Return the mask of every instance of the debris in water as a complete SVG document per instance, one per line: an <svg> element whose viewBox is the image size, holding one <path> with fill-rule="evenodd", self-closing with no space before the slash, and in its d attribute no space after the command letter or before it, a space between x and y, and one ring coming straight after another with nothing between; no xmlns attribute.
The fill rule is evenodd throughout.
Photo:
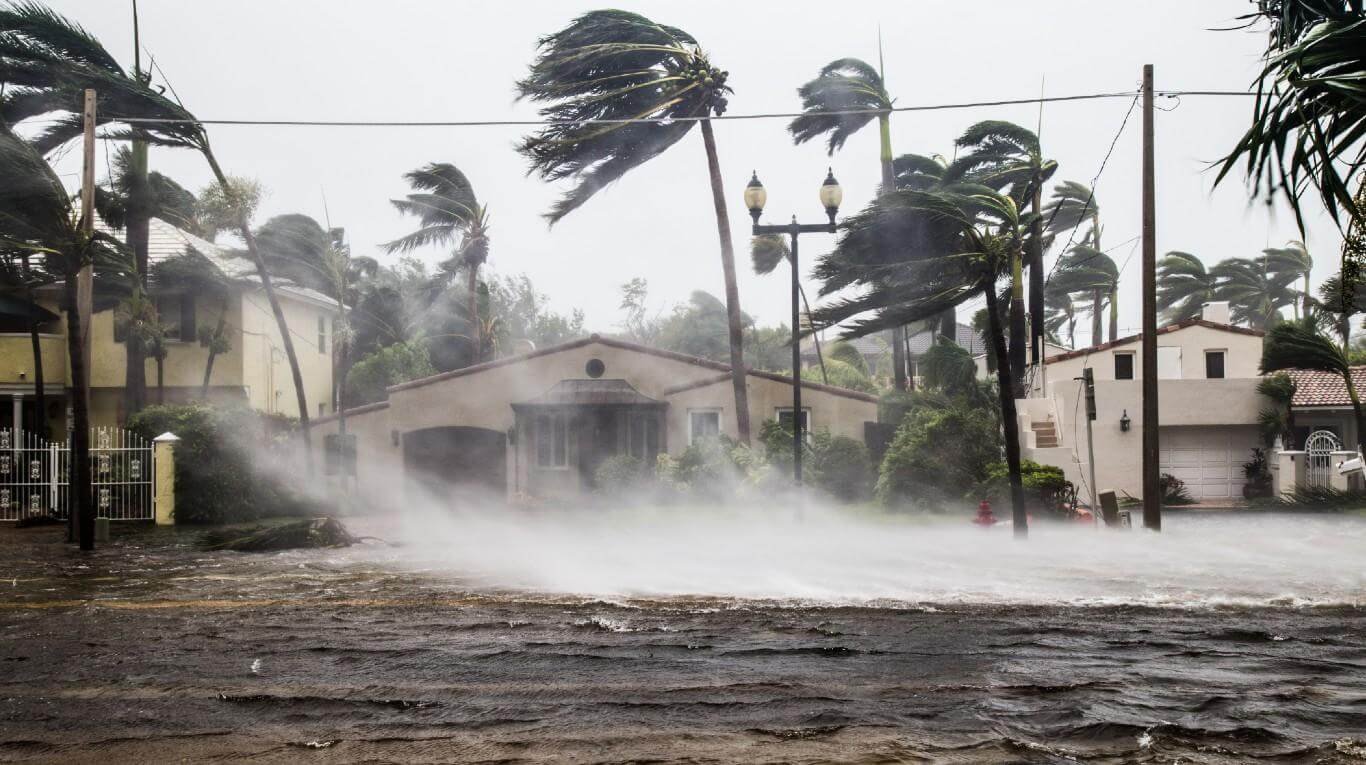
<svg viewBox="0 0 1366 765"><path fill-rule="evenodd" d="M259 674L262 665L262 661L259 657L252 662L250 667L250 671L254 674Z"/></svg>
<svg viewBox="0 0 1366 765"><path fill-rule="evenodd" d="M207 532L199 541L199 548L206 550L230 550L242 552L262 552L301 548L325 548L346 547L359 542L362 538L351 535L340 521L330 517L321 517L271 526L259 526L246 529L218 530Z"/></svg>

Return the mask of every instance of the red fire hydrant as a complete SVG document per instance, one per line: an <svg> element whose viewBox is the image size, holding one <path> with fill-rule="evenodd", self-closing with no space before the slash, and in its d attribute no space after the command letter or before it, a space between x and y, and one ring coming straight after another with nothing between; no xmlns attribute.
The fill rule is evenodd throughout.
<svg viewBox="0 0 1366 765"><path fill-rule="evenodd" d="M989 500L983 499L979 504L977 514L973 521L973 523L983 527L988 527L996 524L997 520L994 516Z"/></svg>

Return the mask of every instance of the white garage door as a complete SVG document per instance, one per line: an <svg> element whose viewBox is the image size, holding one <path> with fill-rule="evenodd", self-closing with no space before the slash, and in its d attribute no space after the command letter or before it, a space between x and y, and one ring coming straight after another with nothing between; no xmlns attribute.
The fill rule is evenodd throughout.
<svg viewBox="0 0 1366 765"><path fill-rule="evenodd" d="M1197 499L1220 499L1241 498L1245 480L1241 464L1251 459L1251 449L1260 445L1257 427L1163 427L1160 433L1160 470L1184 481L1191 496Z"/></svg>

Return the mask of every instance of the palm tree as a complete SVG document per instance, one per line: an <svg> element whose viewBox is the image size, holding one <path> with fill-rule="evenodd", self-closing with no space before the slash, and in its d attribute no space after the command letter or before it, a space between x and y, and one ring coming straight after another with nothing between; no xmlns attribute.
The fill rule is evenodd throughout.
<svg viewBox="0 0 1366 765"><path fill-rule="evenodd" d="M219 317L214 325L202 325L198 327L196 340L208 351L200 393L201 400L208 400L212 374L217 357L231 350L232 346L228 322L232 292L230 280L205 255L191 248L178 255L153 264L150 270L151 283L160 291L175 291L192 294L205 299L217 299L219 306ZM193 338L180 338L186 343Z"/></svg>
<svg viewBox="0 0 1366 765"><path fill-rule="evenodd" d="M1045 329L1050 341L1061 343L1063 330L1066 330L1066 344L1070 347L1075 347L1075 333L1077 318L1077 305L1074 301L1072 294L1057 288L1053 283L1049 283L1045 291L1047 315Z"/></svg>
<svg viewBox="0 0 1366 765"><path fill-rule="evenodd" d="M39 431L46 438L46 410L45 380L41 341L42 323L57 319L37 302L34 292L36 288L53 282L51 276L31 267L29 252L23 249L6 247L4 242L0 240L0 291L17 304L27 319L31 347L36 407L44 424Z"/></svg>
<svg viewBox="0 0 1366 765"><path fill-rule="evenodd" d="M1352 376L1350 364L1342 348L1317 331L1310 321L1284 322L1273 326L1266 336L1261 363L1262 375L1289 369L1302 369L1326 372L1341 376L1352 404L1358 437L1358 451L1366 453L1366 417Z"/></svg>
<svg viewBox="0 0 1366 765"><path fill-rule="evenodd" d="M1350 222L1360 216L1353 203L1350 185L1366 163L1366 143L1361 140L1366 113L1366 10L1360 0L1281 0L1257 3L1257 11L1248 14L1249 24L1264 20L1270 27L1250 126L1223 161L1216 184L1241 163L1254 192L1282 193L1293 209L1302 232L1305 228L1301 205L1302 195L1316 192L1334 220L1341 224L1340 211L1347 211Z"/></svg>
<svg viewBox="0 0 1366 765"><path fill-rule="evenodd" d="M1057 237L1063 233L1073 231L1088 223L1090 227L1082 237L1081 244L1089 247L1098 252L1103 252L1101 241L1102 228L1100 223L1098 202L1092 189L1076 181L1065 181L1055 186L1049 202L1043 209L1045 224L1045 236ZM1093 309L1091 340L1093 344L1103 341L1102 318L1099 311ZM1105 295L1092 293L1093 308L1100 304Z"/></svg>
<svg viewBox="0 0 1366 765"><path fill-rule="evenodd" d="M1057 170L1057 162L1043 157L1037 134L1007 121L989 120L970 126L956 141L957 147L969 150L948 166L944 173L946 182L967 181L1009 193L1019 209L1030 208L1031 216L1023 222L1029 233L1018 242L1022 247L1011 270L1010 348L1017 395L1023 397L1023 379L1027 362L1027 346L1034 349L1034 363L1041 363L1045 316L1043 253L1045 247L1042 211L1042 195L1044 186ZM1023 271L1027 266L1030 275L1029 304L1029 337L1026 341L1026 330Z"/></svg>
<svg viewBox="0 0 1366 765"><path fill-rule="evenodd" d="M887 91L883 72L856 58L843 58L831 62L821 69L817 77L799 87L798 94L802 102L803 113L791 121L788 128L796 145L825 136L829 156L842 148L848 139L876 118L879 129L881 192L886 193L898 187L890 135L890 118L893 99ZM907 389L905 327L892 327L894 382L896 390Z"/></svg>
<svg viewBox="0 0 1366 765"><path fill-rule="evenodd" d="M786 240L781 235L759 235L751 238L751 258L754 272L759 275L766 275L772 272L781 261L790 260L791 254ZM811 326L812 331L811 335L822 375L822 382L828 384L828 377L819 337ZM798 282L798 289L807 317L808 324L810 324L811 308L803 286Z"/></svg>
<svg viewBox="0 0 1366 765"><path fill-rule="evenodd" d="M1322 328L1335 332L1339 338L1344 351L1350 347L1352 318L1357 314L1366 312L1366 275L1359 274L1351 283L1345 281L1341 272L1324 280L1319 289L1319 298L1314 317Z"/></svg>
<svg viewBox="0 0 1366 765"><path fill-rule="evenodd" d="M548 122L539 132L524 139L518 149L529 161L533 172L550 181L573 178L577 184L560 199L546 216L552 224L582 205L597 192L675 144L696 125L700 125L708 167L721 253L728 324L729 353L738 435L745 444L751 439L743 347L743 329L728 211L710 116L723 114L731 88L726 84L728 73L714 66L691 35L681 29L656 23L641 15L617 10L597 10L581 15L560 31L541 39L529 75L517 84L519 97L546 104L539 112Z"/></svg>
<svg viewBox="0 0 1366 765"><path fill-rule="evenodd" d="M489 219L487 206L480 205L469 179L451 163L432 163L408 173L404 177L415 191L401 200L390 200L401 213L415 215L421 223L418 230L384 246L388 253L405 252L431 244L454 248L452 257L441 264L439 274L451 277L462 268L466 274L467 308L473 330L472 343L477 350L483 346L479 307L478 275L489 254ZM483 359L477 351L473 356L476 363Z"/></svg>
<svg viewBox="0 0 1366 765"><path fill-rule="evenodd" d="M1093 333L1090 344L1099 344L1105 340L1100 331L1101 317L1108 304L1109 310L1109 337L1111 341L1117 339L1118 327L1118 315L1117 304L1119 277L1119 270L1112 258L1088 244L1079 244L1073 246L1060 260L1052 277L1051 288L1070 295L1085 294L1090 296Z"/></svg>
<svg viewBox="0 0 1366 765"><path fill-rule="evenodd" d="M1309 318L1311 313L1312 294L1310 288L1310 277L1313 261L1302 242L1290 241L1285 248L1269 248L1262 251L1266 261L1266 271L1274 277L1293 276L1303 279L1303 288L1300 293L1301 301L1292 303L1296 318ZM1300 313L1301 303L1303 307L1302 317Z"/></svg>
<svg viewBox="0 0 1366 765"><path fill-rule="evenodd" d="M24 251L41 258L44 270L61 277L64 287L63 306L67 321L68 361L73 390L73 427L71 441L72 484L75 497L75 516L81 550L94 548L94 520L90 482L88 372L81 342L86 330L77 307L77 273L100 260L121 260L120 243L103 233L87 234L84 219L79 214L57 175L35 148L8 129L0 129L0 177L8 181L0 186L0 244L6 249Z"/></svg>
<svg viewBox="0 0 1366 765"><path fill-rule="evenodd" d="M1253 258L1231 258L1220 262L1210 269L1210 274L1217 279L1215 298L1229 302L1234 322L1265 330L1280 320L1280 308L1295 305L1297 296L1292 286L1299 278L1298 274L1275 275L1268 270L1266 255Z"/></svg>
<svg viewBox="0 0 1366 765"><path fill-rule="evenodd" d="M98 96L97 116L107 138L136 139L162 145L194 149L203 156L221 189L226 208L258 270L290 366L299 412L301 432L312 469L310 419L302 376L291 333L268 271L264 268L249 221L248 199L238 191L218 162L202 124L180 104L165 97L140 75L130 76L90 33L38 3L22 2L0 7L0 71L13 86L0 95L0 123L16 124L31 118L46 118L50 121L30 142L42 153L61 147L82 133L83 92L93 88Z"/></svg>
<svg viewBox="0 0 1366 765"><path fill-rule="evenodd" d="M998 279L1007 272L1020 247L1020 217L1013 199L984 187L962 186L929 191L899 191L881 196L860 213L849 218L834 250L820 259L814 273L823 280L822 295L828 296L850 287L860 288L859 295L834 300L815 312L815 322L826 327L847 322L845 336L865 336L887 328L930 319L981 294L985 299L989 339L995 359L1016 535L1028 532L1020 470L1020 445L1011 370L996 289Z"/></svg>
<svg viewBox="0 0 1366 765"><path fill-rule="evenodd" d="M1201 316L1203 305L1215 299L1217 281L1215 275L1206 270L1203 261L1196 256L1183 251L1169 251L1158 263L1158 276L1157 306L1165 322L1175 322Z"/></svg>

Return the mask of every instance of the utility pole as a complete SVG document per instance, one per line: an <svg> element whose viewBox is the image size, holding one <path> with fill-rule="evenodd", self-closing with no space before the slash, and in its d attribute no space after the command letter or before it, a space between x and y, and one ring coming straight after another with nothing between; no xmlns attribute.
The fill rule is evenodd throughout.
<svg viewBox="0 0 1366 765"><path fill-rule="evenodd" d="M1086 429L1088 456L1088 468L1089 498L1093 521L1099 524L1100 518L1100 512L1095 467L1095 459L1093 441L1093 422L1097 416L1093 370L1089 366L1083 369L1083 382L1086 407Z"/></svg>
<svg viewBox="0 0 1366 765"><path fill-rule="evenodd" d="M1143 66L1142 95L1143 102L1142 139L1142 417L1143 524L1146 529L1161 531L1161 502L1159 452L1158 362L1157 358L1155 204L1153 66L1148 64Z"/></svg>
<svg viewBox="0 0 1366 765"><path fill-rule="evenodd" d="M80 550L94 549L94 530L93 499L91 495L88 422L82 422L72 430L72 437L69 443L70 451L72 508L69 514L74 517ZM91 352L90 334L93 294L93 264L84 262L76 275L75 302L79 328L78 347L81 375L73 374L75 412L89 413L89 383ZM84 119L83 164L81 195L82 228L87 244L94 233L95 134L96 122L96 90L86 89L84 93L83 115Z"/></svg>

